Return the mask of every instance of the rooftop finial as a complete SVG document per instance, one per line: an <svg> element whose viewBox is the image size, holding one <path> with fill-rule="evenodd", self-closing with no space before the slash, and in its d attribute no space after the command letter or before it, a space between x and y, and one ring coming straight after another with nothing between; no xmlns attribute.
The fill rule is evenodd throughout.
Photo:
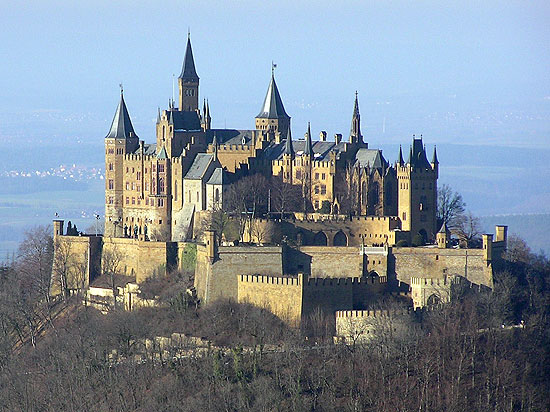
<svg viewBox="0 0 550 412"><path fill-rule="evenodd" d="M123 95L123 84L121 83L119 83L120 91L121 91L121 95Z"/></svg>
<svg viewBox="0 0 550 412"><path fill-rule="evenodd" d="M188 26L188 39L190 39L190 26Z"/></svg>
<svg viewBox="0 0 550 412"><path fill-rule="evenodd" d="M358 96L358 91L356 89L355 94L356 100Z"/></svg>
<svg viewBox="0 0 550 412"><path fill-rule="evenodd" d="M277 64L272 61L272 66L271 64L272 68L271 66L272 73L272 76L274 76L274 71L277 66Z"/></svg>

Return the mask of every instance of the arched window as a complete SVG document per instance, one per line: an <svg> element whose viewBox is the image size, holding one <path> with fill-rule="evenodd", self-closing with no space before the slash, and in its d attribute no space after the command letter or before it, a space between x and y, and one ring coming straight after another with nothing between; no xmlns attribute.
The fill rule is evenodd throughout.
<svg viewBox="0 0 550 412"><path fill-rule="evenodd" d="M348 241L347 237L345 233L341 231L338 231L334 237L334 241L333 242L334 246L347 246L348 242Z"/></svg>
<svg viewBox="0 0 550 412"><path fill-rule="evenodd" d="M313 244L316 246L327 246L328 242L327 236L326 236L324 232L318 232L314 237Z"/></svg>
<svg viewBox="0 0 550 412"><path fill-rule="evenodd" d="M218 203L219 203L219 188L216 188L215 191L215 202Z"/></svg>
<svg viewBox="0 0 550 412"><path fill-rule="evenodd" d="M159 192L160 194L164 194L165 191L164 178L160 178L159 181Z"/></svg>

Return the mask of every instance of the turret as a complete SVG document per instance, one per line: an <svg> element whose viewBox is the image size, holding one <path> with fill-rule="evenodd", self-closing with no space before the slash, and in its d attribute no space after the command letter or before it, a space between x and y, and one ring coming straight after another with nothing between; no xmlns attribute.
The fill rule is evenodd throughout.
<svg viewBox="0 0 550 412"><path fill-rule="evenodd" d="M272 69L272 74L269 86L261 109L255 120L256 129L264 131L264 132L271 131L275 132L280 131L283 136L287 134L287 131L290 126L290 117L286 112L274 78L274 73Z"/></svg>
<svg viewBox="0 0 550 412"><path fill-rule="evenodd" d="M54 240L59 236L63 236L64 232L64 220L56 219L54 220L53 221L54 233L53 238L54 236Z"/></svg>
<svg viewBox="0 0 550 412"><path fill-rule="evenodd" d="M399 151L398 166L402 167L405 164L403 159L402 148L400 144Z"/></svg>
<svg viewBox="0 0 550 412"><path fill-rule="evenodd" d="M196 71L189 34L188 34L187 45L184 60L181 73L178 78L179 94L179 111L197 111L199 107L198 105L199 83L199 78Z"/></svg>
<svg viewBox="0 0 550 412"><path fill-rule="evenodd" d="M353 112L351 126L349 141L351 143L363 143L362 135L360 128L360 116L358 102L358 95L356 90L355 95L354 109Z"/></svg>
<svg viewBox="0 0 550 412"><path fill-rule="evenodd" d="M447 223L443 223L441 227L436 236L436 241L438 248L439 248L443 249L448 248L450 239L450 232L446 224Z"/></svg>
<svg viewBox="0 0 550 412"><path fill-rule="evenodd" d="M310 122L308 122L308 127L307 131L305 135L305 144L304 155L312 157L313 155L312 142L311 135Z"/></svg>
<svg viewBox="0 0 550 412"><path fill-rule="evenodd" d="M435 172L436 174L436 178L438 178L438 172L439 162L437 156L436 146L434 146L434 149L431 164L432 168Z"/></svg>

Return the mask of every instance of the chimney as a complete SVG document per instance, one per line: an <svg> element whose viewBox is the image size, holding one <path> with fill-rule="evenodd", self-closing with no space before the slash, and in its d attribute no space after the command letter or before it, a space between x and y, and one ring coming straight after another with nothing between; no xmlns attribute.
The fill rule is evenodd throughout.
<svg viewBox="0 0 550 412"><path fill-rule="evenodd" d="M338 133L339 134L335 134L334 137L335 143L338 144L341 142L342 138L342 134Z"/></svg>
<svg viewBox="0 0 550 412"><path fill-rule="evenodd" d="M327 138L327 132L325 131L321 131L319 137L320 137L320 141L325 142Z"/></svg>

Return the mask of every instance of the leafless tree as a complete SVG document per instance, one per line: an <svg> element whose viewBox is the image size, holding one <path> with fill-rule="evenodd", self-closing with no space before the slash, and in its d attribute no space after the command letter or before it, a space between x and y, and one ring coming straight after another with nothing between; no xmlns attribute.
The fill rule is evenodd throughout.
<svg viewBox="0 0 550 412"><path fill-rule="evenodd" d="M451 231L458 237L461 244L466 247L480 247L480 242L481 228L479 218L475 216L470 212L466 213L468 214L463 215L458 219L455 228Z"/></svg>
<svg viewBox="0 0 550 412"><path fill-rule="evenodd" d="M102 255L102 274L107 277L111 289L113 294L113 307L116 308L117 306L117 294L118 296L117 282L118 278L121 274L121 266L123 258L122 252L115 245L109 249L104 249Z"/></svg>
<svg viewBox="0 0 550 412"><path fill-rule="evenodd" d="M452 190L451 186L444 184L437 189L437 217L440 224L447 224L449 229L454 229L459 225L465 211L465 207L466 205L461 195L457 192Z"/></svg>
<svg viewBox="0 0 550 412"><path fill-rule="evenodd" d="M272 209L280 213L282 220L286 212L299 211L302 206L301 203L302 198L301 197L300 186L289 184L291 183L284 182L281 176L275 176L271 178L271 193Z"/></svg>

